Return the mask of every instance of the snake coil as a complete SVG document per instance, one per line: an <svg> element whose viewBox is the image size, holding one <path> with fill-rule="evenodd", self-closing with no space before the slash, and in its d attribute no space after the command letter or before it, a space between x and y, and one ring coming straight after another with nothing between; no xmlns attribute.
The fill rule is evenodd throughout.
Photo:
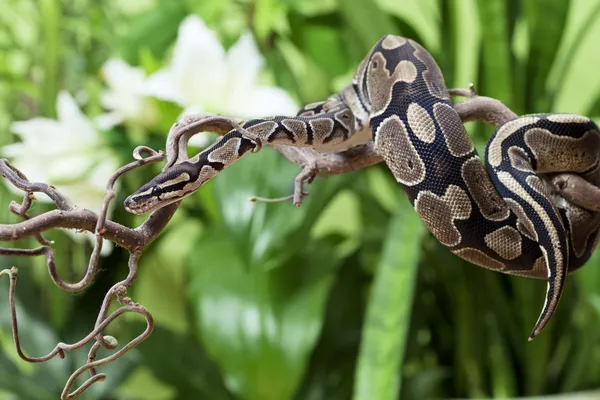
<svg viewBox="0 0 600 400"><path fill-rule="evenodd" d="M567 114L543 114L522 116L501 126L488 142L484 166L452 104L441 71L432 56L418 43L402 37L387 35L380 39L361 63L351 84L340 93L323 102L307 105L294 117L281 116L257 119L242 123L240 128L231 130L212 146L190 159L175 163L126 199L125 206L128 211L139 214L151 211L189 196L203 184L247 153L257 149L260 143L310 147L323 152L333 152L372 141L399 184L403 188L421 219L436 239L456 255L474 264L503 273L546 279L549 286L541 314L530 336L531 340L543 329L556 309L567 274L581 267L589 258L599 239L600 215L581 208L556 195L548 183L554 174L566 172L577 174L593 184L599 184L598 161L600 153L600 132L595 123L583 116Z"/></svg>

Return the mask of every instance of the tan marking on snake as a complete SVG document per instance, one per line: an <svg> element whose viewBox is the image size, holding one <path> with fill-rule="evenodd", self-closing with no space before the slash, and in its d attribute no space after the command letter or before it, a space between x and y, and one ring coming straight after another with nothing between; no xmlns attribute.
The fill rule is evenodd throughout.
<svg viewBox="0 0 600 400"><path fill-rule="evenodd" d="M592 234L595 233L600 225L600 213L595 213L581 208L569 203L566 212L571 241L573 248L574 254L579 258L583 255L588 247L590 239L592 239Z"/></svg>
<svg viewBox="0 0 600 400"><path fill-rule="evenodd" d="M516 169L525 172L534 172L529 157L525 151L521 148L517 146L511 146L508 150L508 154L510 161L511 166Z"/></svg>
<svg viewBox="0 0 600 400"><path fill-rule="evenodd" d="M484 237L484 241L489 248L503 258L509 260L517 259L521 254L522 250L522 241L521 234L514 228L510 226L504 226L488 234Z"/></svg>
<svg viewBox="0 0 600 400"><path fill-rule="evenodd" d="M306 123L305 122L290 118L291 119L284 119L281 123L284 127L293 133L296 138L297 142L302 143L307 143L308 140Z"/></svg>
<svg viewBox="0 0 600 400"><path fill-rule="evenodd" d="M426 171L425 165L410 140L408 133L402 120L396 115L392 115L383 121L378 128L376 134L376 143L379 154L383 157L397 181L406 185L411 186L415 185L421 182L425 179Z"/></svg>
<svg viewBox="0 0 600 400"><path fill-rule="evenodd" d="M242 138L237 137L227 139L225 143L221 146L211 151L208 155L208 161L213 162L219 162L225 164L230 164L234 160L238 159L238 151Z"/></svg>
<svg viewBox="0 0 600 400"><path fill-rule="evenodd" d="M527 117L522 117L508 122L501 126L494 136L493 140L489 143L488 154L488 160L491 165L495 167L499 166L502 161L502 143L511 135L523 127L536 123L541 118L529 116Z"/></svg>
<svg viewBox="0 0 600 400"><path fill-rule="evenodd" d="M391 35L387 35L383 40L381 43L382 48L386 49L387 50L392 50L398 48L402 46L407 42L405 38L397 36Z"/></svg>
<svg viewBox="0 0 600 400"><path fill-rule="evenodd" d="M408 40L409 44L415 49L414 56L419 60L425 64L426 69L422 74L424 80L431 95L441 99L446 100L450 98L441 70L431 55L419 44L412 40Z"/></svg>
<svg viewBox="0 0 600 400"><path fill-rule="evenodd" d="M441 129L448 148L451 154L456 157L460 157L469 154L474 150L474 146L465 129L460 118L454 109L450 105L443 103L436 103L433 108L435 117Z"/></svg>
<svg viewBox="0 0 600 400"><path fill-rule="evenodd" d="M334 122L329 118L319 118L308 121L313 131L314 143L322 143L322 141L327 135L331 133L334 125Z"/></svg>
<svg viewBox="0 0 600 400"><path fill-rule="evenodd" d="M412 103L408 106L407 115L408 125L416 136L422 141L426 143L433 143L435 139L436 133L435 125L431 117L427 111L417 103Z"/></svg>
<svg viewBox="0 0 600 400"><path fill-rule="evenodd" d="M547 279L548 275L548 270L545 258L546 257L542 256L537 258L530 270L511 270L510 274L524 277L542 279Z"/></svg>
<svg viewBox="0 0 600 400"><path fill-rule="evenodd" d="M589 118L580 115L570 114L552 114L545 117L549 120L556 123L581 123L583 124L591 122Z"/></svg>
<svg viewBox="0 0 600 400"><path fill-rule="evenodd" d="M268 141L272 140L270 137L277 128L277 123L273 121L265 121L255 125L251 127L247 128L247 131L259 137L264 138Z"/></svg>
<svg viewBox="0 0 600 400"><path fill-rule="evenodd" d="M367 84L368 96L372 105L371 115L373 116L386 110L389 103L392 97L392 86L398 82L412 83L417 77L418 73L416 67L412 62L405 60L400 61L396 66L394 71L391 75L386 66L386 61L384 57L381 53L375 53L371 60L367 77Z"/></svg>
<svg viewBox="0 0 600 400"><path fill-rule="evenodd" d="M355 123L355 119L354 115L350 109L346 109L335 113L334 117L346 130L350 132L354 130Z"/></svg>
<svg viewBox="0 0 600 400"><path fill-rule="evenodd" d="M534 241L538 242L538 237L537 233L534 228L533 222L529 218L520 204L514 200L509 198L504 199L506 203L509 207L512 212L514 212L518 219L517 224L517 229L526 237Z"/></svg>
<svg viewBox="0 0 600 400"><path fill-rule="evenodd" d="M471 202L466 192L458 186L450 185L445 194L441 197L430 191L423 191L419 192L413 206L427 227L438 240L443 244L447 246L453 246L458 245L461 241L462 237L459 231L454 224L454 220L468 219L471 213Z"/></svg>
<svg viewBox="0 0 600 400"><path fill-rule="evenodd" d="M532 128L525 133L525 141L534 154L537 162L536 171L541 173L562 171L579 172L584 172L598 163L599 154L596 149L600 148L600 136L597 131L589 131L579 138L575 138L556 135L548 130L540 128Z"/></svg>
<svg viewBox="0 0 600 400"><path fill-rule="evenodd" d="M190 175L184 172L179 175L175 178L174 179L168 180L158 185L159 188L162 188L178 184L178 183L185 182L190 180Z"/></svg>
<svg viewBox="0 0 600 400"><path fill-rule="evenodd" d="M454 251L455 254L469 262L483 267L489 269L493 270L498 271L504 270L506 267L503 263L492 258L487 255L481 251L477 249L473 248L465 248Z"/></svg>
<svg viewBox="0 0 600 400"><path fill-rule="evenodd" d="M510 209L504 200L499 194L491 181L483 164L478 156L474 156L465 162L462 166L461 175L481 213L486 219L494 221L500 221L506 219L510 214Z"/></svg>

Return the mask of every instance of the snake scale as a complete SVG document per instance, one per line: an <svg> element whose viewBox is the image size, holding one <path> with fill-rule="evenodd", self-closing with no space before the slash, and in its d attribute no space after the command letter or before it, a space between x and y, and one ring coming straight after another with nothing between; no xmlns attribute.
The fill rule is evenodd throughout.
<svg viewBox="0 0 600 400"><path fill-rule="evenodd" d="M416 41L388 34L380 39L361 63L350 86L326 101L305 106L295 117L280 116L250 120L241 124L242 129L232 129L213 145L188 160L167 164L163 172L126 199L125 206L128 211L139 214L155 210L190 195L206 182L247 153L258 150L262 143L310 147L323 152L334 152L372 141L423 222L436 239L456 255L474 264L500 272L547 280L547 293L541 313L530 335L530 341L543 329L556 309L567 274L579 268L588 260L599 239L600 217L557 196L547 183L552 174L566 172L578 174L588 180L596 180L600 150L600 132L595 124L586 117L568 114L541 114L522 116L499 127L487 144L485 165L481 160L450 100L450 96L440 69L431 55Z"/></svg>

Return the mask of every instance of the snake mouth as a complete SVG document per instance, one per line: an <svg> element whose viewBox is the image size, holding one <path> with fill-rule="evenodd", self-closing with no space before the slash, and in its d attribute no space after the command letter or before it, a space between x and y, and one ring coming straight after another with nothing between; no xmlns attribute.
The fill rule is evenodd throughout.
<svg viewBox="0 0 600 400"><path fill-rule="evenodd" d="M124 207L126 211L133 214L140 215L153 211L158 208L157 206L159 202L157 197L151 197L142 202L136 200L136 195L134 194L126 198L124 202Z"/></svg>

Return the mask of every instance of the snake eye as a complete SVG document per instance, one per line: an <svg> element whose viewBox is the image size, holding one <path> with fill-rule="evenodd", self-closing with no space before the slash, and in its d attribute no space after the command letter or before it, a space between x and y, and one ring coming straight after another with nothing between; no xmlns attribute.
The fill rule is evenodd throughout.
<svg viewBox="0 0 600 400"><path fill-rule="evenodd" d="M156 196L160 196L164 191L161 187L157 186L154 186L152 190L151 195Z"/></svg>
<svg viewBox="0 0 600 400"><path fill-rule="evenodd" d="M379 68L378 67L378 63L377 61L373 61L372 63L372 67L375 69Z"/></svg>

